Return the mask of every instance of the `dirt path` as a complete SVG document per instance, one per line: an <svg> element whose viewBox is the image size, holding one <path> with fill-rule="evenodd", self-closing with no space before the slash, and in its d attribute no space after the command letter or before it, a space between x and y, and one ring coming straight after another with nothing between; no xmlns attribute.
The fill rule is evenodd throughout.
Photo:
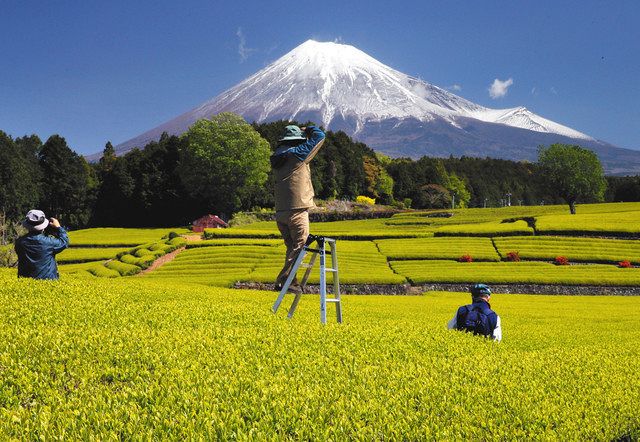
<svg viewBox="0 0 640 442"><path fill-rule="evenodd" d="M184 235L180 235L188 242L196 242L201 241L203 240L202 235L196 234L188 234Z"/></svg>
<svg viewBox="0 0 640 442"><path fill-rule="evenodd" d="M143 270L136 275L141 276L151 272L155 270L165 264L172 261L179 253L186 249L186 247L182 247L160 257L153 262L148 268Z"/></svg>

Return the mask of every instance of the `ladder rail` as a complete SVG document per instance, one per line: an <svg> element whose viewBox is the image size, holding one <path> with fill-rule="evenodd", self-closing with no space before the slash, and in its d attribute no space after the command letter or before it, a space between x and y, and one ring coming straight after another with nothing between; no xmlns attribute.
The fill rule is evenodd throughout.
<svg viewBox="0 0 640 442"><path fill-rule="evenodd" d="M308 263L300 286L304 289L319 254L321 263L319 267L320 275L320 320L322 324L326 324L327 320L326 315L327 303L336 304L336 318L338 323L342 322L341 296L338 272L338 260L336 248L336 240L332 238L310 235L299 253L285 283L282 288L277 299L272 308L272 311L275 315L280 306L307 253L311 251L312 255L309 264ZM294 299L287 315L290 320L293 316L301 298L302 292L295 294ZM327 297L327 280L326 276L327 272L332 273L333 291L333 297ZM327 268L326 256L328 253L331 257L331 268ZM310 247L315 241L317 244L317 248ZM326 243L329 243L329 250L327 250Z"/></svg>
<svg viewBox="0 0 640 442"><path fill-rule="evenodd" d="M298 268L302 262L306 253L304 246L300 251L293 267L287 278L286 282L282 287L278 297L272 307L272 312L275 314L279 308L289 287L291 283L295 277Z"/></svg>
<svg viewBox="0 0 640 442"><path fill-rule="evenodd" d="M342 323L342 316L341 295L339 279L338 265L338 261L335 240L330 242L332 263L333 277L333 285L334 289L333 291L334 299L331 301L336 303L336 319L338 323Z"/></svg>

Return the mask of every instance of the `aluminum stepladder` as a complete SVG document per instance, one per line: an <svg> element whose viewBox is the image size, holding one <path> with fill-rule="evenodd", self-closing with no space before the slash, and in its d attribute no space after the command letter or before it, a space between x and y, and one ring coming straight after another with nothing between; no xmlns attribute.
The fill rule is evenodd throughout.
<svg viewBox="0 0 640 442"><path fill-rule="evenodd" d="M307 267L300 285L304 289L313 268L317 257L320 256L320 319L321 323L326 324L327 320L326 315L326 309L327 303L336 303L336 315L338 324L342 322L342 315L340 289L338 270L338 262L336 248L335 239L313 235L309 235L305 244L301 250L284 285L281 290L277 299L272 308L273 313L276 313L282 301L298 270L302 265ZM333 298L327 298L327 288L326 273L328 272L333 274ZM302 294L303 293L297 293L291 306L287 317L291 319L296 309ZM326 268L326 255L328 252L331 256L331 268ZM312 253L309 263L305 265L303 261L308 252ZM314 242L318 244L316 249L311 247ZM325 250L328 242L331 251Z"/></svg>

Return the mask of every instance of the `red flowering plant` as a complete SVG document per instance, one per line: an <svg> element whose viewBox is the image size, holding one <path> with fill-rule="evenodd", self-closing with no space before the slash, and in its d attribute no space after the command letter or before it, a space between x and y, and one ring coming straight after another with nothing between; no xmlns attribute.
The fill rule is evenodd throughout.
<svg viewBox="0 0 640 442"><path fill-rule="evenodd" d="M511 251L506 254L506 261L514 262L518 262L521 260L518 251Z"/></svg>
<svg viewBox="0 0 640 442"><path fill-rule="evenodd" d="M563 256L557 256L554 261L554 264L559 265L569 265L569 259Z"/></svg>
<svg viewBox="0 0 640 442"><path fill-rule="evenodd" d="M473 258L468 254L464 254L457 260L460 262L473 262Z"/></svg>
<svg viewBox="0 0 640 442"><path fill-rule="evenodd" d="M618 267L623 268L632 268L633 266L631 262L627 260L625 260L618 263Z"/></svg>

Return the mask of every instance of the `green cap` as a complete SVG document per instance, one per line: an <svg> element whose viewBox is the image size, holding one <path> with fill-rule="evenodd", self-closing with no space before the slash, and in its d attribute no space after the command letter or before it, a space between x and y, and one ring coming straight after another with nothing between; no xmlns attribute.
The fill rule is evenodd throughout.
<svg viewBox="0 0 640 442"><path fill-rule="evenodd" d="M283 136L277 141L300 140L306 140L306 138L301 130L298 126L294 125L286 126Z"/></svg>

